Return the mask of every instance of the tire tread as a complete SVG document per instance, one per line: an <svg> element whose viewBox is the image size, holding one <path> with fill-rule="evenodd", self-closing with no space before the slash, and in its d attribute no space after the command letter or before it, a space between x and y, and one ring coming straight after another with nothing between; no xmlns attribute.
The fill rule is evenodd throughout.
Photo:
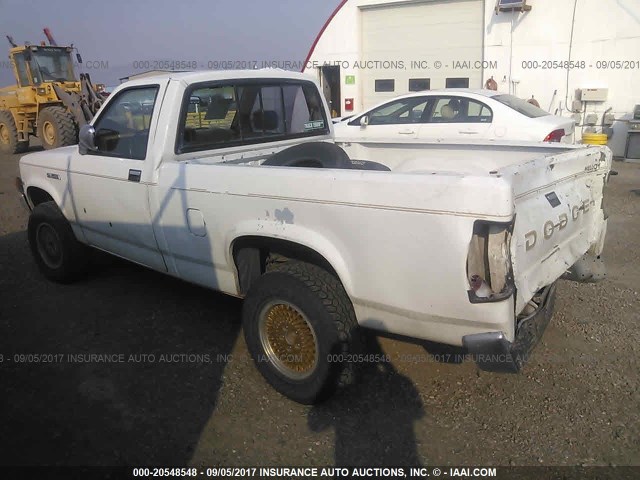
<svg viewBox="0 0 640 480"><path fill-rule="evenodd" d="M65 284L72 283L86 274L89 263L89 248L77 240L69 223L54 201L39 203L34 209L29 218L28 227L28 238L31 250L41 273L47 278L55 282ZM41 220L47 220L62 238L65 259L62 266L57 270L52 270L40 259L36 244L35 229Z"/></svg>
<svg viewBox="0 0 640 480"><path fill-rule="evenodd" d="M20 154L26 152L29 146L29 141L19 141L17 128L13 116L9 110L0 110L0 123L3 123L9 127L10 142L8 148L0 147L0 152L11 154Z"/></svg>
<svg viewBox="0 0 640 480"><path fill-rule="evenodd" d="M355 364L348 361L346 357L354 348L361 336L353 306L340 280L333 274L317 265L297 260L291 260L278 256L273 256L267 259L266 272L249 291L243 309L243 322L247 343L258 368L268 381L279 391L293 400L306 404L318 403L328 398L338 389L353 384L355 376ZM314 321L325 322L318 325L326 325L322 329L322 351L329 355L346 355L342 361L334 361L321 357L320 375L298 386L293 383L276 379L267 366L256 359L263 353L257 338L257 313L263 300L278 291L277 295L291 295L312 303L305 307L304 303L298 304L300 308L313 308L321 316Z"/></svg>
<svg viewBox="0 0 640 480"><path fill-rule="evenodd" d="M46 117L51 116L51 121L55 124L56 128L57 136L55 144L48 147L51 148L73 145L77 143L78 135L78 128L73 116L65 107L59 106L52 106L46 107L40 112L38 123L39 121L39 136L42 136L42 129L40 126L46 119ZM45 117L44 121L42 118L43 114ZM45 145L44 140L42 145Z"/></svg>

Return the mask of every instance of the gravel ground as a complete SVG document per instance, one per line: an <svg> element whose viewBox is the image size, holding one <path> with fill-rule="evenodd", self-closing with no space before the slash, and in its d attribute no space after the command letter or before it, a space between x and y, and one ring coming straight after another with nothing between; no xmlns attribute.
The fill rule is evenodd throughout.
<svg viewBox="0 0 640 480"><path fill-rule="evenodd" d="M440 363L421 345L379 337L378 346L394 360L389 364L370 365L362 382L320 406L306 407L290 402L272 390L253 367L240 331L240 301L204 290L117 260L108 259L83 283L62 287L42 280L29 255L25 232L27 217L18 200L13 183L19 156L0 157L0 369L3 394L0 398L0 464L123 465L396 465L640 465L639 391L640 292L640 165L616 162L608 195L611 216L605 254L610 268L608 280L595 286L560 281L555 315L531 361L520 375L503 375L480 372L471 363ZM112 361L85 361L88 354L113 354ZM45 363L23 355L52 354Z"/></svg>

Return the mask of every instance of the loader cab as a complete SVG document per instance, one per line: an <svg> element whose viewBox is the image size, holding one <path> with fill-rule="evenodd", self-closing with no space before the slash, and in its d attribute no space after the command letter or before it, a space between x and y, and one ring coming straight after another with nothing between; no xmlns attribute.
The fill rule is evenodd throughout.
<svg viewBox="0 0 640 480"><path fill-rule="evenodd" d="M14 65L16 78L20 87L33 86L37 86L46 82L76 82L75 74L71 55L72 51L70 47L32 46L21 47L12 50L11 55Z"/></svg>

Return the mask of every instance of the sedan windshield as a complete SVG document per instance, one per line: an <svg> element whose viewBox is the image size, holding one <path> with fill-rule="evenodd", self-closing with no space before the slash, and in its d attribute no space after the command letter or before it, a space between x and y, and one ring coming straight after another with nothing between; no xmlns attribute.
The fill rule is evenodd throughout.
<svg viewBox="0 0 640 480"><path fill-rule="evenodd" d="M505 105L530 118L536 118L550 115L551 114L524 100L514 96L504 94L506 95L499 95L491 97L493 99Z"/></svg>

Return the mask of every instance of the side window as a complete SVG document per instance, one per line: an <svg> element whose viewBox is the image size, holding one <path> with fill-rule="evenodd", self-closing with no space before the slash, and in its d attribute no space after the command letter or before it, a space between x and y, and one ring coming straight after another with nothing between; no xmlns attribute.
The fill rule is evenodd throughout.
<svg viewBox="0 0 640 480"><path fill-rule="evenodd" d="M391 125L398 124L419 123L421 120L429 99L422 97L407 98L389 103L373 110L368 114L369 118L369 125ZM349 124L353 125L359 125L360 117Z"/></svg>
<svg viewBox="0 0 640 480"><path fill-rule="evenodd" d="M465 121L468 123L492 123L492 113L491 109L487 106L479 102L473 100L469 100L468 105L466 117Z"/></svg>
<svg viewBox="0 0 640 480"><path fill-rule="evenodd" d="M20 53L21 54L15 54L13 57L16 67L18 73L18 77L21 88L30 84L29 77L27 73L27 69L25 60L24 55Z"/></svg>
<svg viewBox="0 0 640 480"><path fill-rule="evenodd" d="M240 145L260 143L298 137L322 135L329 133L322 102L314 84L291 82L258 84L254 82L237 81L234 85L221 85L198 87L189 91L187 109L183 108L183 118L180 123L175 153L193 152Z"/></svg>
<svg viewBox="0 0 640 480"><path fill-rule="evenodd" d="M125 158L141 160L145 160L149 134L149 130L159 86L126 89L121 92L110 103L94 125L96 132L95 139L97 154Z"/></svg>
<svg viewBox="0 0 640 480"><path fill-rule="evenodd" d="M435 103L430 120L431 123L449 123L454 121L460 111L460 100L454 97L445 97L443 98L438 98Z"/></svg>
<svg viewBox="0 0 640 480"><path fill-rule="evenodd" d="M430 120L431 123L492 123L492 112L490 108L480 102L463 97L442 97L437 99Z"/></svg>

